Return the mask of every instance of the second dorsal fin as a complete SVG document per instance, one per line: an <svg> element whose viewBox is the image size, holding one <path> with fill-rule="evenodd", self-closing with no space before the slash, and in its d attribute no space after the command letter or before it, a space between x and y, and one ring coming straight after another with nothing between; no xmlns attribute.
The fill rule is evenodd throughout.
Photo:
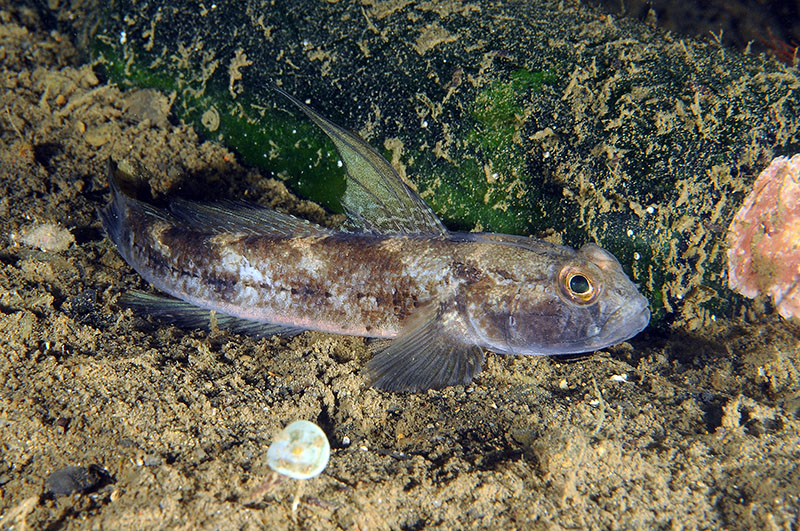
<svg viewBox="0 0 800 531"><path fill-rule="evenodd" d="M199 203L175 198L170 204L170 212L177 218L195 228L212 232L242 232L253 234L294 237L331 235L333 231L305 220L258 205L244 202L222 200L214 203Z"/></svg>

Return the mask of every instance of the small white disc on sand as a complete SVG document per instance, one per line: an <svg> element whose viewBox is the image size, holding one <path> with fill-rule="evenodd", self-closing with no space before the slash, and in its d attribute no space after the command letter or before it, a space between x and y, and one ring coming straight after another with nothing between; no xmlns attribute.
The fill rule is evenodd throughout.
<svg viewBox="0 0 800 531"><path fill-rule="evenodd" d="M330 455L330 446L327 438L323 431L315 424L304 420L299 420L291 423L278 435L267 451L267 459L269 467L277 472L295 479L308 479L318 475L326 468Z"/></svg>

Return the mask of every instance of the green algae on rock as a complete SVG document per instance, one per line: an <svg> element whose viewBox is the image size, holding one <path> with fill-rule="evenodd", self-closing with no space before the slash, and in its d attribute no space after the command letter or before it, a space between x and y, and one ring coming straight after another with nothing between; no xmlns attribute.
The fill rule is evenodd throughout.
<svg viewBox="0 0 800 531"><path fill-rule="evenodd" d="M360 3L259 2L212 4L167 0L145 3L113 0L93 26L87 47L110 78L126 86L147 86L175 92L175 115L196 125L198 131L235 149L244 162L270 170L301 194L336 210L342 181L333 148L311 125L274 98L268 85L278 83L337 123L356 129L384 153L452 228L529 234L576 246L592 240L614 253L652 301L654 321L696 328L717 316L735 315L746 309L745 300L726 288L724 230L762 163L796 143L800 102L790 94L799 87L796 71L761 57L750 57L709 44L683 40L634 22L620 22L578 4L566 6L561 2L440 4L365 0Z"/></svg>

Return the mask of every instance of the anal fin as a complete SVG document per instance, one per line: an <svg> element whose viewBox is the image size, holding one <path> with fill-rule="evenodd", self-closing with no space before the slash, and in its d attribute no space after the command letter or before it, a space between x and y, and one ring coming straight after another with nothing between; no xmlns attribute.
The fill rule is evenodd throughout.
<svg viewBox="0 0 800 531"><path fill-rule="evenodd" d="M169 322L183 328L210 329L212 320L211 311L181 300L137 291L132 291L122 295L117 301L119 305L133 310L138 313L150 316L163 321ZM303 328L291 327L248 320L216 312L215 318L218 328L231 332L259 337L274 335L292 336L304 332Z"/></svg>
<svg viewBox="0 0 800 531"><path fill-rule="evenodd" d="M408 391L415 392L455 385L463 385L469 383L481 370L484 358L484 352L479 346L465 342L447 326L447 321L440 312L429 312L433 314L427 319L416 319L395 339L390 342L387 347L377 353L366 366L366 376L371 385L389 391Z"/></svg>

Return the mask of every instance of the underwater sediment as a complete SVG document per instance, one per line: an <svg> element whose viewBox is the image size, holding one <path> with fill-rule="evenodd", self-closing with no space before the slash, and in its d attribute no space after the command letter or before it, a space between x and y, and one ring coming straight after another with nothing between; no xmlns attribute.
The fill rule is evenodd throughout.
<svg viewBox="0 0 800 531"><path fill-rule="evenodd" d="M451 228L531 235L574 246L593 241L614 253L651 302L654 323L696 328L717 317L743 315L751 306L727 287L725 231L757 175L774 156L790 151L798 130L797 71L775 61L672 35L635 21L620 21L576 3L566 10L559 2L420 3L399 1L219 3L114 0L84 20L85 48L105 75L123 86L155 88L175 94L172 111L203 134L234 149L245 163L255 165L286 181L295 191L336 211L344 183L333 145L273 93L269 86L276 83L337 123L355 130L385 154Z"/></svg>

